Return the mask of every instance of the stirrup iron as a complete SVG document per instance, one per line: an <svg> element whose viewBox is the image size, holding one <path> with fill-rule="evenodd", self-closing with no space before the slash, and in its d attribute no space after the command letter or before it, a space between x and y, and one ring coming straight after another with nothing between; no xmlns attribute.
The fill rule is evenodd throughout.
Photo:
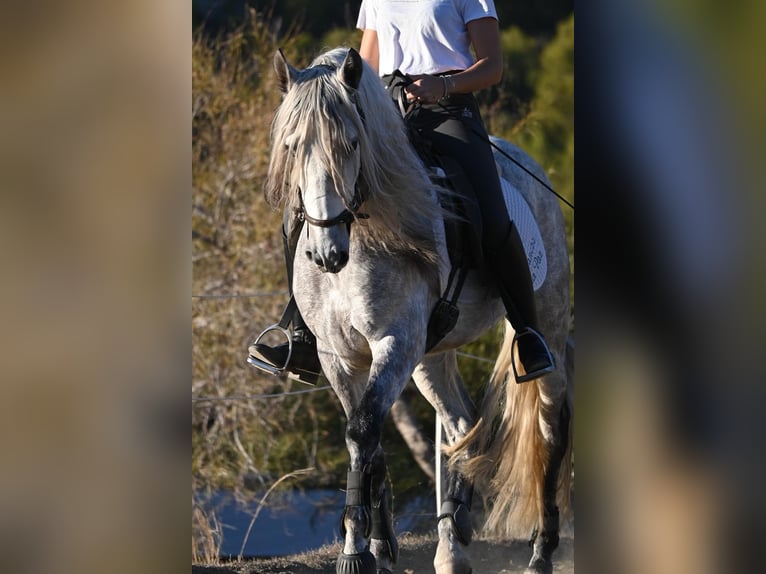
<svg viewBox="0 0 766 574"><path fill-rule="evenodd" d="M285 373L292 357L293 343L292 335L286 328L279 324L275 324L268 327L260 333L252 345L257 345L266 334L272 331L277 331L283 334L287 340L288 348L287 358L284 365L280 367L274 366L258 358L248 354L247 363L265 372L275 376L281 375Z"/></svg>
<svg viewBox="0 0 766 574"><path fill-rule="evenodd" d="M537 372L527 373L519 375L516 364L516 360L511 360L515 381L518 385L541 377L554 371L555 369L555 362L549 347L540 333L531 327L527 327L515 332L512 344L512 359L515 357L513 351L516 351L515 356L520 358L518 350L518 340L523 336L533 336L540 340L547 355L550 366Z"/></svg>

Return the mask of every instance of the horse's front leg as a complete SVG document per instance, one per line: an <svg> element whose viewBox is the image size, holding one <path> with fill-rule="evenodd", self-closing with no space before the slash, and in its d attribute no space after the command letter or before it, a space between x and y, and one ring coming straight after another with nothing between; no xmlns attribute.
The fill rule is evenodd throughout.
<svg viewBox="0 0 766 574"><path fill-rule="evenodd" d="M391 491L387 484L386 470L384 460L383 450L380 445L373 456L371 484L371 517L372 525L371 530L370 549L375 558L377 566L377 574L390 574L398 558L398 545L395 535L391 504Z"/></svg>
<svg viewBox="0 0 766 574"><path fill-rule="evenodd" d="M416 349L422 349L425 341L414 341L409 337L390 335L370 344L373 358L368 384L358 404L352 408L348 418L346 433L346 442L350 457L346 503L341 522L341 530L344 537L344 548L338 559L336 571L340 574L376 574L376 557L378 574L388 572L396 558L396 543L390 520L385 481L385 468L380 441L383 422L393 403L399 395L410 377L418 358Z"/></svg>

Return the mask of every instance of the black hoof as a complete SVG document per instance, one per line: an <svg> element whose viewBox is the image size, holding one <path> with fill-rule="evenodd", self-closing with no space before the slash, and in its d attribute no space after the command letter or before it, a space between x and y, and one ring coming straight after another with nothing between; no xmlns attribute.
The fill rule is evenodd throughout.
<svg viewBox="0 0 766 574"><path fill-rule="evenodd" d="M361 553L350 555L341 552L337 560L336 567L336 574L376 574L376 562L373 554L369 551L365 551Z"/></svg>

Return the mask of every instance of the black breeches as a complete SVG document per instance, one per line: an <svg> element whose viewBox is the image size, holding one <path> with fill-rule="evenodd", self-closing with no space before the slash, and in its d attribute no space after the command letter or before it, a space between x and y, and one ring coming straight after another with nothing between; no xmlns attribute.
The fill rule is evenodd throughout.
<svg viewBox="0 0 766 574"><path fill-rule="evenodd" d="M472 185L482 218L482 241L485 252L491 253L499 248L507 235L510 223L492 152L475 98L471 95L455 95L440 103L422 105L407 117L408 124L430 143L433 153L450 157L460 165Z"/></svg>

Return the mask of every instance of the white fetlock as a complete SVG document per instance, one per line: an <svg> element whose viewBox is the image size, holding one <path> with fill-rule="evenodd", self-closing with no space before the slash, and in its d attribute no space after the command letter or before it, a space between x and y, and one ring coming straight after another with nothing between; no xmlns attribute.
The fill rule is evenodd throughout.
<svg viewBox="0 0 766 574"><path fill-rule="evenodd" d="M471 574L472 571L470 558L467 552L467 547L461 543L453 530L454 525L448 520L441 520L438 526L439 536L439 540L433 564L436 574Z"/></svg>

